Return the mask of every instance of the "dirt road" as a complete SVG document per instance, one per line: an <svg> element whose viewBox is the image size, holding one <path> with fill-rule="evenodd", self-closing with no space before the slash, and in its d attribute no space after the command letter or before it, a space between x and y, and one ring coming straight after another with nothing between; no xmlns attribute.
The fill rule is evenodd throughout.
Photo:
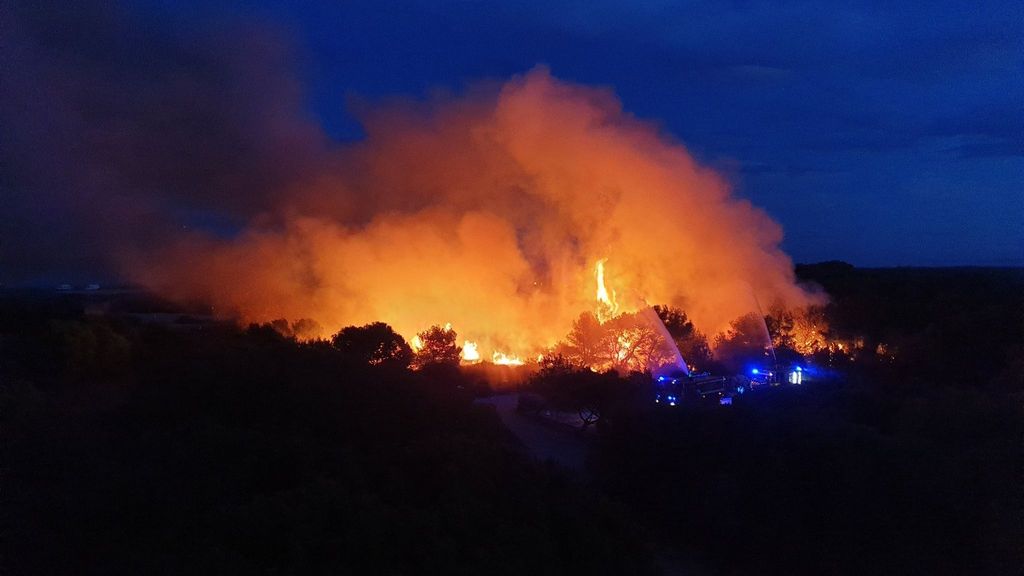
<svg viewBox="0 0 1024 576"><path fill-rule="evenodd" d="M528 452L540 461L552 461L578 474L584 474L586 458L592 441L592 434L561 423L525 416L515 411L519 396L513 393L494 396L477 400L478 404L486 404L494 406L503 423L522 443Z"/></svg>

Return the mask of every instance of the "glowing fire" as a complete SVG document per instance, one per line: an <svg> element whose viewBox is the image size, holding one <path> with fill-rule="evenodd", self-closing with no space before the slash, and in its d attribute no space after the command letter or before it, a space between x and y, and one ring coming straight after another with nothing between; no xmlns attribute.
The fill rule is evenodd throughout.
<svg viewBox="0 0 1024 576"><path fill-rule="evenodd" d="M480 355L476 343L471 341L466 340L463 345L462 356L463 361L469 363L474 363L480 361Z"/></svg>
<svg viewBox="0 0 1024 576"><path fill-rule="evenodd" d="M632 343L625 335L619 335L617 338L618 348L616 351L616 362L622 362L628 357Z"/></svg>
<svg viewBox="0 0 1024 576"><path fill-rule="evenodd" d="M808 355L816 353L826 348L828 343L825 333L825 319L820 313L812 313L808 312L796 314L793 330L793 346L796 351L802 354Z"/></svg>
<svg viewBox="0 0 1024 576"><path fill-rule="evenodd" d="M597 314L598 319L602 323L615 316L618 311L619 307L614 289L609 292L605 283L605 265L607 258L596 261L595 274L597 285L596 298L599 303Z"/></svg>
<svg viewBox="0 0 1024 576"><path fill-rule="evenodd" d="M513 355L507 355L496 350L492 355L492 362L497 365L519 366L524 364L523 360L517 356Z"/></svg>
<svg viewBox="0 0 1024 576"><path fill-rule="evenodd" d="M306 143L313 152L306 172L291 174L294 162L281 162L289 171L268 179L282 182L282 190L250 195L251 204L235 215L244 228L229 237L192 230L165 239L154 252L124 254L133 281L170 298L186 302L201 301L243 323L310 320L325 339L345 327L384 321L420 352L425 344L415 333L438 321L449 320L464 341L463 361L476 358L516 365L561 343L582 313L596 308L596 321L615 333L644 302L685 305L688 319L711 340L733 320L756 309L750 287L762 302L779 301L788 309L824 302L797 284L790 261L780 249L781 229L767 214L730 196L726 179L699 165L678 142L624 111L610 92L563 83L542 67L509 80L499 89L433 102L420 113L401 106L370 111L364 119L366 139L338 149L319 149L321 139ZM620 357L646 357L653 338L634 328ZM802 348L812 347L826 327L815 319L798 339ZM617 341L600 343L600 363L614 363Z"/></svg>

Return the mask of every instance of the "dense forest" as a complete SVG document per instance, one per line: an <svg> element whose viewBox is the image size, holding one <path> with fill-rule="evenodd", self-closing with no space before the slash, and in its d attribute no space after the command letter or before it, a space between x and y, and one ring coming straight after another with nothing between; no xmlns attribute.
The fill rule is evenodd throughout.
<svg viewBox="0 0 1024 576"><path fill-rule="evenodd" d="M820 285L832 298L824 310L832 336L859 342L858 351L820 359L833 378L748 396L733 406L687 405L668 411L650 402L649 378L577 372L572 366L548 365L525 385L533 392L569 404L583 396L602 407L585 475L531 459L492 408L473 401L491 392L485 372L459 369L453 340L432 339L431 357L412 353L404 339L382 324L345 329L329 340L302 342L270 325L244 327L180 316L174 322L151 322L135 312L179 312L179 308L133 293L99 295L9 291L0 294L0 417L4 571L13 574L264 573L485 574L638 574L671 571L677 554L691 559L699 572L729 574L1018 574L1024 561L1024 271L990 269L856 269L840 262L798 267L800 280Z"/></svg>

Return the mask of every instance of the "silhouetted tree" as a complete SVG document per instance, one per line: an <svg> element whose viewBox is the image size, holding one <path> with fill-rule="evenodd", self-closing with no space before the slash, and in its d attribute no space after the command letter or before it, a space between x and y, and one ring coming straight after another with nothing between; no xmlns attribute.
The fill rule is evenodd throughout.
<svg viewBox="0 0 1024 576"><path fill-rule="evenodd" d="M349 358L372 365L387 365L405 368L409 366L413 358L413 353L410 347L403 337L395 332L389 325L381 322L376 322L360 327L351 326L343 329L333 336L331 340L333 346L345 354Z"/></svg>
<svg viewBox="0 0 1024 576"><path fill-rule="evenodd" d="M422 346L415 354L413 361L414 367L419 368L432 364L458 365L461 357L461 347L456 345L457 333L450 328L436 325L418 334Z"/></svg>
<svg viewBox="0 0 1024 576"><path fill-rule="evenodd" d="M567 336L565 342L560 348L560 355L573 364L581 366L592 367L600 366L610 363L614 357L614 338L592 312L584 312L574 321L572 329Z"/></svg>
<svg viewBox="0 0 1024 576"><path fill-rule="evenodd" d="M294 322L290 323L285 318L280 318L272 321L267 325L283 336L300 340L306 341L319 338L323 330L321 325L313 319L307 318L302 318Z"/></svg>
<svg viewBox="0 0 1024 576"><path fill-rule="evenodd" d="M245 331L246 335L250 337L253 341L257 341L266 344L273 344L278 345L287 340L294 341L294 336L289 333L283 333L280 329L282 320L264 324L253 323L249 324Z"/></svg>
<svg viewBox="0 0 1024 576"><path fill-rule="evenodd" d="M765 318L765 324L772 340L773 345L777 348L782 347L795 348L795 337L794 333L795 325L795 318L793 312L788 309L780 302L771 305Z"/></svg>
<svg viewBox="0 0 1024 576"><path fill-rule="evenodd" d="M323 332L322 326L314 320L309 318L301 318L291 325L292 332L296 338L304 341L319 338Z"/></svg>
<svg viewBox="0 0 1024 576"><path fill-rule="evenodd" d="M546 375L565 374L574 372L584 368L584 366L576 362L572 359L560 353L544 355L539 362L539 374Z"/></svg>
<svg viewBox="0 0 1024 576"><path fill-rule="evenodd" d="M684 311L674 307L655 305L654 309L670 334L685 361L702 369L706 369L712 362L713 358L709 344L705 335L697 330Z"/></svg>
<svg viewBox="0 0 1024 576"><path fill-rule="evenodd" d="M535 375L530 382L530 388L545 398L551 407L562 412L577 412L585 428L599 420L604 397L602 384L606 378L617 378L613 372L608 376L594 372L586 368L577 368L566 362L552 364Z"/></svg>
<svg viewBox="0 0 1024 576"><path fill-rule="evenodd" d="M281 335L289 338L294 336L294 333L288 321L283 318L279 318L272 321L265 325L276 331Z"/></svg>
<svg viewBox="0 0 1024 576"><path fill-rule="evenodd" d="M606 424L610 415L621 415L624 407L631 406L637 392L640 388L637 383L629 378L622 377L613 370L600 373L587 368L574 365L563 357L556 355L542 361L542 368L530 380L528 389L544 398L549 406L559 411L576 413L579 417L583 428L599 423ZM529 411L530 406L523 406L520 410Z"/></svg>
<svg viewBox="0 0 1024 576"><path fill-rule="evenodd" d="M737 369L745 362L752 360L764 358L770 342L763 318L756 314L751 313L738 318L731 323L728 330L718 335L715 340L715 348L716 356L731 369Z"/></svg>

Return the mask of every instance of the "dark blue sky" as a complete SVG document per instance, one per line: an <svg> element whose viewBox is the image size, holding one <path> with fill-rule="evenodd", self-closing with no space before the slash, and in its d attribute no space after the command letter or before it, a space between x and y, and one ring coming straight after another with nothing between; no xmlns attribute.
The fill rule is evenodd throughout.
<svg viewBox="0 0 1024 576"><path fill-rule="evenodd" d="M258 196L301 171L310 137L282 118L302 107L336 141L361 138L360 126L348 112L350 102L401 97L426 98L438 90L461 91L480 80L502 80L544 63L560 79L612 88L630 113L654 122L735 183L737 192L767 210L785 229L784 249L799 263L839 258L863 266L920 265L1024 265L1024 2L1007 0L987 2L652 2L556 1L533 2L363 1L308 3L142 1L124 4L38 1L18 3L1 18L5 36L0 108L6 136L0 143L0 193L7 209L0 216L0 282L6 267L28 278L52 270L95 270L110 247L145 243L152 229L173 225L172 211L201 226L231 228ZM212 184L223 191L213 199L201 195ZM218 223L219 213L237 219Z"/></svg>
<svg viewBox="0 0 1024 576"><path fill-rule="evenodd" d="M862 265L1024 264L1024 5L1020 2L662 2L550 1L522 3L494 2L332 2L301 9L263 8L256 13L287 24L308 61L303 73L310 86L309 105L336 138L357 137L359 128L345 113L344 96L424 95L439 87L457 89L478 78L504 78L544 62L561 79L613 87L630 113L659 122L701 159L730 174L740 193L766 209L785 226L785 248L798 262L840 258Z"/></svg>

